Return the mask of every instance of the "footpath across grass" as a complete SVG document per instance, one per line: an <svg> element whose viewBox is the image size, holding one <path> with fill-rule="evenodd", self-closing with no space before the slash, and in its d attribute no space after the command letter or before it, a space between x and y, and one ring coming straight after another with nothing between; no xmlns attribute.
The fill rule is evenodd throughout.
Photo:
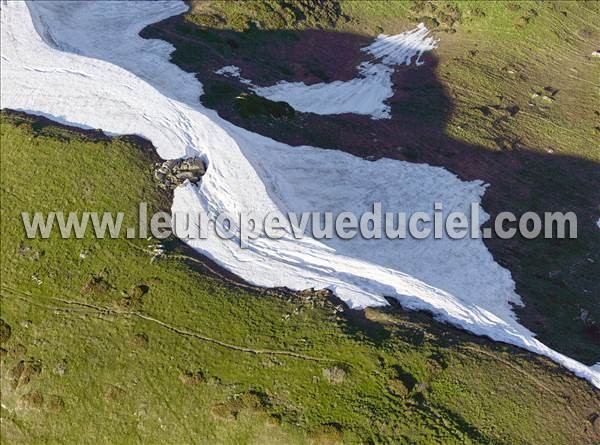
<svg viewBox="0 0 600 445"><path fill-rule="evenodd" d="M82 239L26 239L20 216L21 211L124 211L129 225L140 201L149 202L150 210L169 209L170 197L152 180L156 158L149 145L131 138L110 139L97 132L84 132L53 125L42 119L3 111L1 129L1 415L2 443L436 443L554 443L597 443L600 436L599 392L553 363L507 345L497 344L432 321L428 315L402 312L399 308L347 313L323 292L264 291L230 284L193 266L203 259L185 260L190 253L175 240L168 240L164 257L150 262L158 240L94 239L89 235Z"/></svg>

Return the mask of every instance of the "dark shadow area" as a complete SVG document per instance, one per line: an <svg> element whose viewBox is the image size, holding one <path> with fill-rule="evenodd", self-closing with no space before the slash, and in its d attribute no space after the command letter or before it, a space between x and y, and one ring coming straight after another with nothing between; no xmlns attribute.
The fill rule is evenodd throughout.
<svg viewBox="0 0 600 445"><path fill-rule="evenodd" d="M393 76L395 95L388 101L392 109L392 119L373 120L366 116L350 114L323 116L310 113L256 114L241 113L236 103L241 94L252 95L247 86L235 79L218 75L213 72L226 65L235 65L241 68L243 75L259 85L271 85L281 80L302 81L308 84L351 79L357 75L356 66L368 58L360 49L372 40L366 36L319 30L297 31L268 31L253 29L245 32L200 28L177 16L147 27L140 35L165 40L177 47L171 60L186 71L196 73L204 88L203 104L218 111L220 115L236 125L291 145L306 145L343 150L370 160L384 157L445 167L465 180L481 179L490 185L483 199L483 206L493 219L498 213L507 211L519 216L531 210L543 216L544 212L575 212L578 219L578 239L530 239L518 237L508 240L493 238L484 241L497 262L510 271L525 305L515 309L521 323L537 334L539 339L553 349L588 364L596 362L600 354L600 233L596 224L600 199L600 170L597 164L582 159L543 152L509 136L494 139L496 150L468 144L449 137L445 131L453 110L453 102L436 73L438 60L431 54L424 57L425 65L397 67ZM495 127L501 131L506 122L520 118L520 108L514 104L495 105L482 103L479 109L483 119L493 113ZM453 261L450 257L439 261Z"/></svg>

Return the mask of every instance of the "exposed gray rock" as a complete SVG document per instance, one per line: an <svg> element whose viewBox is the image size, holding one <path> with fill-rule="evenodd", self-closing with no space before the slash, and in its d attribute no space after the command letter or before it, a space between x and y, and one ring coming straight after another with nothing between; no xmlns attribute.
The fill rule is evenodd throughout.
<svg viewBox="0 0 600 445"><path fill-rule="evenodd" d="M159 165L154 172L154 177L160 184L163 188L171 190L184 183L186 180L194 184L199 182L207 170L202 159L195 157L183 159L168 160Z"/></svg>
<svg viewBox="0 0 600 445"><path fill-rule="evenodd" d="M346 379L347 375L346 371L342 368L337 366L334 366L329 368L323 369L323 375L326 380L330 383L337 384L343 383Z"/></svg>

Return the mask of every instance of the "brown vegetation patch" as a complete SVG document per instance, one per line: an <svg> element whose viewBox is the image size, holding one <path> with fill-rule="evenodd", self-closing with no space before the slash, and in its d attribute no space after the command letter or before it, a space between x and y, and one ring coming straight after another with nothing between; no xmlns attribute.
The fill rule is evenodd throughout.
<svg viewBox="0 0 600 445"><path fill-rule="evenodd" d="M203 371L197 370L199 371L186 371L180 374L179 378L184 385L189 386L195 386L205 381L205 377Z"/></svg>
<svg viewBox="0 0 600 445"><path fill-rule="evenodd" d="M9 350L9 355L13 358L17 359L21 358L25 356L27 352L27 347L22 344L19 343Z"/></svg>
<svg viewBox="0 0 600 445"><path fill-rule="evenodd" d="M92 275L87 281L84 285L81 290L81 294L84 295L94 296L96 297L103 296L111 290L111 286L109 284L102 275Z"/></svg>
<svg viewBox="0 0 600 445"><path fill-rule="evenodd" d="M342 429L340 425L336 424L325 424L320 428L316 431L309 434L309 437L312 443L323 445L327 445L342 444L343 438Z"/></svg>
<svg viewBox="0 0 600 445"><path fill-rule="evenodd" d="M4 343L6 342L10 339L12 332L11 326L2 319L0 319L0 343Z"/></svg>
<svg viewBox="0 0 600 445"><path fill-rule="evenodd" d="M53 413L57 413L61 411L65 406L64 400L58 395L51 395L47 398L47 402L46 402L48 410Z"/></svg>
<svg viewBox="0 0 600 445"><path fill-rule="evenodd" d="M30 361L26 362L21 360L11 367L8 374L10 381L11 386L14 390L18 387L24 386L30 383L31 379L41 375L42 367L41 363L34 361Z"/></svg>
<svg viewBox="0 0 600 445"><path fill-rule="evenodd" d="M120 302L120 306L132 310L138 310L142 308L144 296L149 292L149 287L145 284L140 284L131 288L127 296L123 298Z"/></svg>
<svg viewBox="0 0 600 445"><path fill-rule="evenodd" d="M126 391L119 387L114 385L111 385L107 390L104 395L104 399L107 401L111 402L116 401L121 399L125 396L126 392Z"/></svg>
<svg viewBox="0 0 600 445"><path fill-rule="evenodd" d="M24 406L28 408L39 409L43 407L44 401L44 397L42 393L38 391L32 391L25 394L20 399Z"/></svg>
<svg viewBox="0 0 600 445"><path fill-rule="evenodd" d="M213 405L211 409L211 413L216 417L220 419L225 420L231 421L237 419L238 412L231 404L227 403L218 403Z"/></svg>
<svg viewBox="0 0 600 445"><path fill-rule="evenodd" d="M149 343L149 338L147 334L143 333L137 333L131 337L129 343L132 346L136 348L147 348Z"/></svg>

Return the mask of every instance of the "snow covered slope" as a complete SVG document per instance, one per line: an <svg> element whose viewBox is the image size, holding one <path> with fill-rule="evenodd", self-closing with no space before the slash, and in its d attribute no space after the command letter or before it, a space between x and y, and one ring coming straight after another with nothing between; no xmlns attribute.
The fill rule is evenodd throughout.
<svg viewBox="0 0 600 445"><path fill-rule="evenodd" d="M373 201L381 200L386 210L405 211L431 209L433 201L442 201L447 211L466 210L471 202L479 202L486 188L479 182L464 182L442 168L389 160L368 162L344 153L304 146L293 148L234 126L198 103L203 89L192 74L185 73L167 61L173 48L164 42L143 40L137 34L146 25L185 10L184 2L10 2L2 4L2 53L1 90L2 106L45 115L56 120L85 127L100 128L112 134L134 133L150 139L164 159L201 153L209 165L200 187L188 184L176 190L172 211L196 209L213 215L225 211L235 214L252 210L261 215L276 211L366 211ZM600 372L547 348L515 320L509 302L519 303L509 272L497 265L481 240L362 240L318 242L308 237L298 241L289 234L279 240L261 238L250 242L250 249L240 249L235 239L224 240L217 237L188 241L192 246L250 282L264 286L287 286L294 289L330 288L352 308L387 304L384 295L396 298L405 308L431 310L438 318L499 341L508 342L549 357L600 387Z"/></svg>

